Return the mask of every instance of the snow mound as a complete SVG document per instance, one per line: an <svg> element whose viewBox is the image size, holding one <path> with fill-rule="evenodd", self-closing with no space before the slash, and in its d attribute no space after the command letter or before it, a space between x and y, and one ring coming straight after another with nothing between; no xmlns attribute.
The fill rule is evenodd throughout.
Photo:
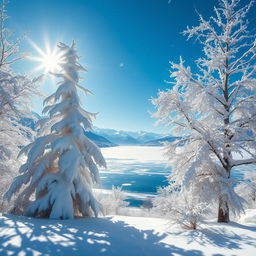
<svg viewBox="0 0 256 256"><path fill-rule="evenodd" d="M256 209L246 209L245 212L245 214L241 216L240 220L239 218L239 223L246 224L255 224L256 226Z"/></svg>

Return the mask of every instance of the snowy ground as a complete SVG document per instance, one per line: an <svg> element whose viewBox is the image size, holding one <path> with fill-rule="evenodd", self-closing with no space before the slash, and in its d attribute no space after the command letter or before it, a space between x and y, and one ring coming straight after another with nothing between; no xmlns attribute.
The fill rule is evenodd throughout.
<svg viewBox="0 0 256 256"><path fill-rule="evenodd" d="M235 223L225 224L210 223L208 224L202 224L200 229L194 231L171 227L166 220L154 218L136 217L112 216L96 219L81 219L61 221L42 219L37 219L7 215L2 215L0 218L0 255L35 256L41 255L92 256L175 256L181 255L188 256L256 256L256 224L239 224Z"/></svg>

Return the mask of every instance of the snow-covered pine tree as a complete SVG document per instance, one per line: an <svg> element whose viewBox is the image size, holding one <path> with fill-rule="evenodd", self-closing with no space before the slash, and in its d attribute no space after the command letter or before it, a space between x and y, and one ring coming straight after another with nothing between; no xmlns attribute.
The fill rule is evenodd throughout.
<svg viewBox="0 0 256 256"><path fill-rule="evenodd" d="M86 111L80 106L77 87L87 94L91 92L78 84L79 80L79 71L86 71L78 62L78 57L75 48L74 41L71 47L59 42L58 47L62 56L60 65L61 69L60 73L54 75L61 79L57 91L45 99L44 103L49 105L45 106L43 113L47 113L49 117L39 120L38 124L41 129L42 134L32 143L21 150L20 155L27 154L27 160L25 164L21 166L20 171L21 175L16 177L5 196L9 200L13 194L19 191L23 184L27 184L17 198L15 205L15 210L21 211L25 208L24 215L33 216L42 216L57 219L68 219L74 216L97 216L101 210L101 206L94 197L91 187L93 183L99 183L98 166L106 167L106 163L98 147L84 135L84 131L91 130L91 119L96 115ZM31 203L29 200L35 191L35 200Z"/></svg>
<svg viewBox="0 0 256 256"><path fill-rule="evenodd" d="M0 175L1 179L0 184L0 202L4 192L8 187L11 181L18 173L19 163L16 159L19 151L19 146L23 146L29 143L28 136L33 132L22 124L22 120L25 116L26 118L30 117L33 118L28 108L30 99L36 92L36 83L37 79L32 80L27 76L15 73L12 68L11 65L24 58L24 54L21 53L19 49L20 38L14 39L14 36L10 29L5 26L5 22L7 18L6 9L7 0L2 0L0 8Z"/></svg>
<svg viewBox="0 0 256 256"><path fill-rule="evenodd" d="M195 61L197 71L193 73L190 67L186 67L181 57L179 64L171 63L171 88L166 91L160 91L158 97L152 100L158 111L152 116L159 118L159 122L170 125L172 132L183 138L181 140L166 144L166 153L172 167L171 179L181 186L182 191L188 190L200 196L202 201L211 202L218 202L218 222L229 222L229 212L238 213L242 210L241 198L234 191L234 185L235 180L231 178L231 173L239 166L255 164L256 134L256 45L255 34L249 32L246 16L253 5L253 1L249 1L246 5L242 6L243 2L238 0L220 0L218 7L214 8L215 15L206 21L199 13L200 24L183 32L189 39L194 36L201 45L204 55ZM239 159L234 155L240 155Z"/></svg>

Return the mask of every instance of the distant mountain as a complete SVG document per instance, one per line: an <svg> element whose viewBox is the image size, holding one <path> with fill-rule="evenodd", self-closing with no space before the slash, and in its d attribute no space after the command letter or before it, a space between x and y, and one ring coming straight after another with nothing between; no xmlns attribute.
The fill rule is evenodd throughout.
<svg viewBox="0 0 256 256"><path fill-rule="evenodd" d="M142 143L136 139L128 134L124 131L119 131L112 129L102 129L95 127L94 126L93 130L96 134L104 137L110 141L116 144L121 145L139 145Z"/></svg>
<svg viewBox="0 0 256 256"><path fill-rule="evenodd" d="M84 133L86 134L85 135L92 141L100 147L110 147L117 146L117 144L113 143L104 137L96 134L92 132L88 131Z"/></svg>
<svg viewBox="0 0 256 256"><path fill-rule="evenodd" d="M118 145L101 136L89 131L88 131L84 133L86 134L85 135L97 145L100 147L111 147L116 146ZM32 114L34 118L30 117L26 118L23 118L19 121L23 124L22 125L29 127L34 131L36 130L36 121L42 117L36 113L33 112ZM32 135L28 134L28 138L29 137Z"/></svg>
<svg viewBox="0 0 256 256"><path fill-rule="evenodd" d="M155 140L160 138L163 137L163 134L154 133L150 132L143 131L135 132L131 132L127 131L126 133L134 138L139 141L139 142L143 144L144 143L148 141Z"/></svg>
<svg viewBox="0 0 256 256"><path fill-rule="evenodd" d="M153 132L140 131L136 132L132 131L126 131L111 129L104 129L96 127L93 127L93 131L89 131L85 132L85 135L96 144L100 147L111 147L119 145L127 145L131 146L133 145L156 146L161 146L163 141L172 141L178 139L178 137L166 136L162 134L152 133ZM24 125L29 127L33 130L35 130L35 120L31 118L25 118L21 121ZM42 118L37 114L33 113L36 120Z"/></svg>
<svg viewBox="0 0 256 256"><path fill-rule="evenodd" d="M180 137L167 136L157 139L145 142L143 145L148 146L162 146L163 144L163 142L172 142L176 140L180 139Z"/></svg>
<svg viewBox="0 0 256 256"><path fill-rule="evenodd" d="M93 127L93 132L99 135L104 137L118 145L143 145L149 141L152 141L157 140L163 138L164 135L150 132L142 131L135 132L133 131L126 131L111 129L102 129L97 127Z"/></svg>

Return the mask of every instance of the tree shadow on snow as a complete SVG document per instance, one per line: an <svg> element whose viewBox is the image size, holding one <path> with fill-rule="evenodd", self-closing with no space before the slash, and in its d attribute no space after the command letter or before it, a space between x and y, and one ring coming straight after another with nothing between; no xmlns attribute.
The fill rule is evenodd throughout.
<svg viewBox="0 0 256 256"><path fill-rule="evenodd" d="M157 234L150 230L140 230L128 225L122 221L113 222L111 218L93 219L80 219L65 221L58 221L42 219L37 219L8 215L3 215L0 219L0 256L11 255L24 255L28 256L39 255L56 255L79 256L83 255L92 256L96 256L100 255L105 256L172 256L182 255L187 256L203 256L202 252L198 250L187 250L178 247L165 244L161 242L168 234Z"/></svg>
<svg viewBox="0 0 256 256"><path fill-rule="evenodd" d="M208 228L200 228L197 230L193 230L174 233L178 236L183 236L187 240L188 244L195 242L203 246L212 245L220 248L227 249L242 249L241 245L249 245L256 248L256 241L255 236L256 234L256 227L252 227L239 224L234 222L229 222L231 223L226 224L226 227L220 226L216 223ZM238 234L233 231L233 228L242 229L244 230L244 233L240 231ZM246 231L251 231L255 232L253 235L248 235ZM212 256L223 256L225 255L219 254L215 254Z"/></svg>

